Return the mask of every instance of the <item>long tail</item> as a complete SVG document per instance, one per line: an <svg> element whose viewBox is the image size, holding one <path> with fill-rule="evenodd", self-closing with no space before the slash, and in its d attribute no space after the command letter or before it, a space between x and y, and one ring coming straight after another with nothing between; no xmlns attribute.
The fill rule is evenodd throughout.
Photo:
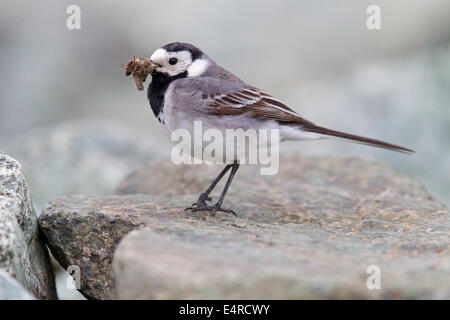
<svg viewBox="0 0 450 320"><path fill-rule="evenodd" d="M410 154L415 152L415 151L404 147L392 144L382 141L374 139L368 138L346 133L333 130L311 124L306 124L301 127L302 131L311 132L329 136L341 138L355 142L372 146L391 150Z"/></svg>

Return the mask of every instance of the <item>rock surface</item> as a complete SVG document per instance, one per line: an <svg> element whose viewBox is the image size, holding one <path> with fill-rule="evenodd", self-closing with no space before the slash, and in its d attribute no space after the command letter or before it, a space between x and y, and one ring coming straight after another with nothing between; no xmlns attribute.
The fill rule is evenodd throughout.
<svg viewBox="0 0 450 320"><path fill-rule="evenodd" d="M146 138L124 125L115 121L95 119L70 120L54 126L34 129L8 141L5 145L4 151L12 156L20 162L33 195L34 205L40 210L45 203L58 197L73 194L96 194L103 195L110 194L114 187L128 174L130 169L151 159L154 153L150 140Z"/></svg>
<svg viewBox="0 0 450 320"><path fill-rule="evenodd" d="M79 266L81 273L81 287L80 292L89 299L107 299L112 297L112 255L117 244L127 233L143 224L142 220L146 213L142 212L136 213L134 208L136 204L141 205L150 202L155 202L144 196L121 197L115 196L111 197L91 196L74 196L70 197L64 197L52 202L45 206L39 218L40 227L53 255L65 270L70 266ZM155 210L152 206L148 210Z"/></svg>
<svg viewBox="0 0 450 320"><path fill-rule="evenodd" d="M21 284L5 271L0 269L0 300L31 300L35 299Z"/></svg>
<svg viewBox="0 0 450 320"><path fill-rule="evenodd" d="M37 218L32 204L30 195L19 163L10 157L0 152L0 268L7 272L37 297L41 299L55 299L56 297L53 271L49 259L47 250L39 232Z"/></svg>
<svg viewBox="0 0 450 320"><path fill-rule="evenodd" d="M242 166L224 204L236 210L238 218L220 213L214 218L207 213L192 213L183 211L198 195L221 168L216 166L190 166L176 167L168 161L159 161L132 174L119 187L120 192L146 192L154 195L122 195L105 197L79 196L59 199L47 205L40 218L40 224L56 257L63 265L76 264L81 267L83 295L93 298L113 298L113 275L110 262L114 260L116 297L122 299L171 298L277 298L450 298L449 216L444 206L430 196L420 183L377 162L355 158L307 157L297 154L282 155L280 171L276 176L260 176L257 168ZM367 267L377 264L381 271L381 290L367 290ZM126 236L113 255L114 250L120 240L132 229L139 229Z"/></svg>

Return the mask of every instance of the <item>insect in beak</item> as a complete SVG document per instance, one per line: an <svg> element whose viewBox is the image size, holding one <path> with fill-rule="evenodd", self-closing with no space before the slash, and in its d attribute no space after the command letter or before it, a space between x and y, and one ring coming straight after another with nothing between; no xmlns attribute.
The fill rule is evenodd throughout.
<svg viewBox="0 0 450 320"><path fill-rule="evenodd" d="M150 61L151 65L152 63L153 68L162 67L162 65L151 60Z"/></svg>

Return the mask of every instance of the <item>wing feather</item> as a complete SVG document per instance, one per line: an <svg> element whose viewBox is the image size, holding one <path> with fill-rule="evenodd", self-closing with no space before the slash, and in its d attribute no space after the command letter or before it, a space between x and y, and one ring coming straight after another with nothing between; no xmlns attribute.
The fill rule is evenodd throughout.
<svg viewBox="0 0 450 320"><path fill-rule="evenodd" d="M210 96L210 100L207 106L207 113L211 115L218 116L246 115L250 117L265 120L274 120L286 125L293 126L303 131L316 133L321 135L342 138L356 142L387 149L408 153L414 152L413 150L378 140L337 131L318 126L311 122L301 117L281 101L262 91L254 87L248 87L246 88Z"/></svg>
<svg viewBox="0 0 450 320"><path fill-rule="evenodd" d="M210 100L208 104L208 114L216 116L237 115L247 115L250 117L265 120L274 120L282 122L294 122L300 124L307 124L312 125L312 123L302 118L296 113L282 102L266 93L254 87L244 88L245 89L210 96Z"/></svg>

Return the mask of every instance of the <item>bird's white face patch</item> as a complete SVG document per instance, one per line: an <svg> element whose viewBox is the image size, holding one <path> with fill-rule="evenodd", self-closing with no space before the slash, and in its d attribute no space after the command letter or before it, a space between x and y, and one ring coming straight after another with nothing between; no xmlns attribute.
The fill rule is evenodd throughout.
<svg viewBox="0 0 450 320"><path fill-rule="evenodd" d="M208 66L209 62L208 60L204 59L196 59L195 61L191 63L187 69L189 78L190 77L193 77L202 75L206 70Z"/></svg>
<svg viewBox="0 0 450 320"><path fill-rule="evenodd" d="M151 55L150 59L153 63L157 64L156 71L159 72L168 74L170 76L174 76L181 73L185 72L192 63L192 57L190 52L186 50L174 52L167 52L164 48L159 48Z"/></svg>
<svg viewBox="0 0 450 320"><path fill-rule="evenodd" d="M192 62L192 55L188 50L184 50L175 52L169 52L163 48L159 48L151 55L150 60L159 66L155 68L157 72L165 73L170 76L174 76L181 73L187 71L189 77L193 77L202 75L206 70L209 64L209 60L199 58ZM176 59L176 63L174 63L174 58ZM173 65L171 63L171 58L172 60Z"/></svg>

